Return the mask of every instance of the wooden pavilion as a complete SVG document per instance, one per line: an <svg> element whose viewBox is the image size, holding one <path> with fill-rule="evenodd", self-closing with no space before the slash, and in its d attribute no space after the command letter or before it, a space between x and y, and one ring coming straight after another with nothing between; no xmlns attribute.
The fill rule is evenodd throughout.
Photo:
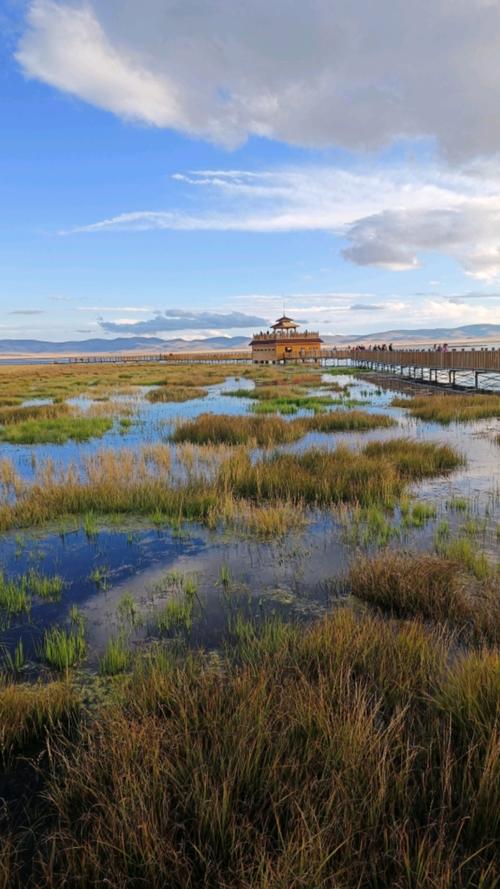
<svg viewBox="0 0 500 889"><path fill-rule="evenodd" d="M288 360L313 360L320 357L320 352L322 341L318 332L306 331L300 332L298 323L284 314L271 326L271 330L255 334L251 342L252 358L255 363L275 363Z"/></svg>

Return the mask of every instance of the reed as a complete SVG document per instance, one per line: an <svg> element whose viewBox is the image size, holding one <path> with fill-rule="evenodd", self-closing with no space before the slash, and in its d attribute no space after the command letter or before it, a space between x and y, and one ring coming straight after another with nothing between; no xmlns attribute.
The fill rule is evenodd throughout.
<svg viewBox="0 0 500 889"><path fill-rule="evenodd" d="M425 421L432 421L447 425L452 422L467 422L492 417L500 417L500 396L480 394L468 395L443 395L433 394L428 396L417 396L410 399L402 398L393 398L392 405L408 409L413 416Z"/></svg>
<svg viewBox="0 0 500 889"><path fill-rule="evenodd" d="M498 797L500 658L496 650L479 651L450 659L448 637L417 622L401 624L343 609L308 628L282 625L277 619L260 630L240 619L233 627L234 644L221 665L196 655L181 663L161 652L138 666L121 701L99 708L75 740L61 744L51 739L51 768L38 792L44 818L33 803L23 833L9 835L6 854L14 848L24 866L11 888L68 885L147 886L151 889L223 886L227 889L341 886L345 889L390 886L417 889L488 889L498 882L495 840L499 815ZM21 845L27 827L33 846Z"/></svg>

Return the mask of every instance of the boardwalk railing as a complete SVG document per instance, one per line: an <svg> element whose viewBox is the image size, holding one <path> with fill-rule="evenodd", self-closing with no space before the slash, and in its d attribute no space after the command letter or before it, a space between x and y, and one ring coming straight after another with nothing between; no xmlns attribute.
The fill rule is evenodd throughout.
<svg viewBox="0 0 500 889"><path fill-rule="evenodd" d="M500 349L485 350L456 350L452 349L446 352L430 350L363 350L359 349L343 350L323 350L323 357L330 357L339 360L349 360L356 363L369 362L383 365L403 367L422 367L431 369L442 370L500 372Z"/></svg>

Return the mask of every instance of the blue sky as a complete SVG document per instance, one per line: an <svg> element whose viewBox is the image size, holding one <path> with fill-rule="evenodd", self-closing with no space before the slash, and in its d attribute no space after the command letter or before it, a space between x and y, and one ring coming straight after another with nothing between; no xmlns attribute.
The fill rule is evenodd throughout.
<svg viewBox="0 0 500 889"><path fill-rule="evenodd" d="M250 333L257 322L275 319L285 302L288 312L326 333L351 333L500 321L500 181L496 122L500 18L493 8L483 22L484 4L471 0L472 23L450 2L443 2L439 19L431 20L424 45L418 19L401 21L390 3L380 0L377 23L366 21L362 3L327 2L278 3L270 21L268 4L255 0L243 8L233 3L161 0L72 0L4 0L0 14L2 29L0 96L2 131L0 147L0 338L80 339L136 333L187 337ZM475 61L475 80L461 80L468 53ZM441 48L438 63L429 45L434 36ZM402 50L392 31L408 35ZM458 96L441 95L451 81Z"/></svg>

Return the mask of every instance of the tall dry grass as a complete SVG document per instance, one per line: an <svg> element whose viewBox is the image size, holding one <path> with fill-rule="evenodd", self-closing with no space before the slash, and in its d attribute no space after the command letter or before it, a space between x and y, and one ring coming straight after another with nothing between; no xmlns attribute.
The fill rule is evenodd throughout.
<svg viewBox="0 0 500 889"><path fill-rule="evenodd" d="M241 620L235 622L233 643L222 665L195 655L180 665L161 654L138 666L122 701L99 708L74 741L59 741L55 732L50 735L51 766L20 825L13 824L0 857L13 889L102 886L184 889L272 889L338 887L345 889L492 889L499 884L498 861L495 854L500 808L500 741L499 737L500 659L497 650L482 650L450 658L449 641L442 631L430 631L417 622L398 625L345 608L306 629L273 622L258 630Z"/></svg>
<svg viewBox="0 0 500 889"><path fill-rule="evenodd" d="M492 566L488 576L481 582L459 561L431 553L385 552L380 556L358 556L350 568L348 582L353 595L394 615L405 617L417 617L449 624L464 631L470 636L483 641L500 643L500 586L498 576Z"/></svg>

